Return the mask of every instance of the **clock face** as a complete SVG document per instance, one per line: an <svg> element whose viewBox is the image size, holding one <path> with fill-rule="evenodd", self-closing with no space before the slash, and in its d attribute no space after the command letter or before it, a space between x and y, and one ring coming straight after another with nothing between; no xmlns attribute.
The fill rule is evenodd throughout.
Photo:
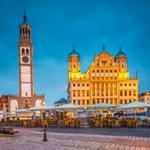
<svg viewBox="0 0 150 150"><path fill-rule="evenodd" d="M29 62L29 58L27 56L23 56L22 59L22 60L24 63L28 63Z"/></svg>

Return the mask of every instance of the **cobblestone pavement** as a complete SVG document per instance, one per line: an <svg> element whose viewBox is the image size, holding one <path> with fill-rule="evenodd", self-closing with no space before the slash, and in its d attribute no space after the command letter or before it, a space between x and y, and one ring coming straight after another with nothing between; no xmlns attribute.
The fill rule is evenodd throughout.
<svg viewBox="0 0 150 150"><path fill-rule="evenodd" d="M119 129L120 136L118 133L117 129L100 129L99 132L104 130L104 132L109 134L95 134L91 132L87 132L88 134L82 132L90 131L90 129L89 128L83 129L69 129L69 133L67 129L59 129L58 128L48 129L47 136L48 134L48 142L43 142L43 134L42 129L38 129L36 128L32 129L22 128L18 128L19 133L12 137L6 136L1 136L0 134L0 150L150 150L150 137L142 135L140 131L145 133L150 131L149 129L136 129L140 135L139 138L136 133L136 136L132 135L125 135L121 134L121 133L126 131L127 130L122 129ZM133 133L132 132L132 130L128 130L127 132ZM98 131L98 129L92 129L92 131L95 131L93 130ZM117 136L113 133L117 132ZM61 133L57 133L61 130ZM74 132L77 131L77 133Z"/></svg>

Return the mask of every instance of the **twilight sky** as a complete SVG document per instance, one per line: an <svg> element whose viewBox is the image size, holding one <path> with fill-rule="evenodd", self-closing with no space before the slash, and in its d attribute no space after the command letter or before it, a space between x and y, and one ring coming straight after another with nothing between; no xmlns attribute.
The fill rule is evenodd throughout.
<svg viewBox="0 0 150 150"><path fill-rule="evenodd" d="M46 102L50 104L62 97L67 98L67 59L68 55L72 50L72 43L75 43L76 51L81 55L81 68L83 73L92 62L95 55L101 52L104 43L108 52L114 55L118 52L120 45L122 46L122 50L128 55L128 68L130 72L130 76L134 78L136 70L138 70L139 78L139 91L141 92L150 90L150 77L149 79L150 71L150 0L71 0L0 0L0 57L1 55L0 64L0 94L18 94L18 50L17 46L19 31L18 27L22 20L24 9L26 9L26 13L28 17L28 21L32 28L32 36L34 47L34 71L35 91L36 93L45 94Z"/></svg>

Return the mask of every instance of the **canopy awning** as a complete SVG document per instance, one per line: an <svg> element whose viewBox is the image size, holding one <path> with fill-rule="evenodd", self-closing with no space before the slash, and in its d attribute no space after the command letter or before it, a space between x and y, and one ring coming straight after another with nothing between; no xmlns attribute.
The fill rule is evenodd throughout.
<svg viewBox="0 0 150 150"><path fill-rule="evenodd" d="M54 108L53 106L34 106L36 107L31 107L30 110L33 111L47 111L51 109L55 109Z"/></svg>
<svg viewBox="0 0 150 150"><path fill-rule="evenodd" d="M92 109L90 110L97 109L113 109L119 106L107 103L97 103L99 104L95 104L87 108L87 110L89 110Z"/></svg>
<svg viewBox="0 0 150 150"><path fill-rule="evenodd" d="M20 113L28 113L32 112L28 109L22 108L24 109L19 109L13 112Z"/></svg>
<svg viewBox="0 0 150 150"><path fill-rule="evenodd" d="M125 104L117 108L117 110L121 110L130 109L142 108L146 108L150 107L150 105L143 102L136 101L131 103Z"/></svg>
<svg viewBox="0 0 150 150"><path fill-rule="evenodd" d="M71 111L82 110L82 108L78 105L74 105L76 104L68 103L70 104L65 104L61 106L59 106L55 108L57 112L57 110Z"/></svg>

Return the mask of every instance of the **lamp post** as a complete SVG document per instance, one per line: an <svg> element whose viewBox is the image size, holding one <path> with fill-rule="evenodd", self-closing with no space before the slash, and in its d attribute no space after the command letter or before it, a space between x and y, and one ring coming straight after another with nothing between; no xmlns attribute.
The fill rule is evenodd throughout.
<svg viewBox="0 0 150 150"><path fill-rule="evenodd" d="M44 142L48 141L47 137L47 133L46 124L44 127L44 133L43 142Z"/></svg>

